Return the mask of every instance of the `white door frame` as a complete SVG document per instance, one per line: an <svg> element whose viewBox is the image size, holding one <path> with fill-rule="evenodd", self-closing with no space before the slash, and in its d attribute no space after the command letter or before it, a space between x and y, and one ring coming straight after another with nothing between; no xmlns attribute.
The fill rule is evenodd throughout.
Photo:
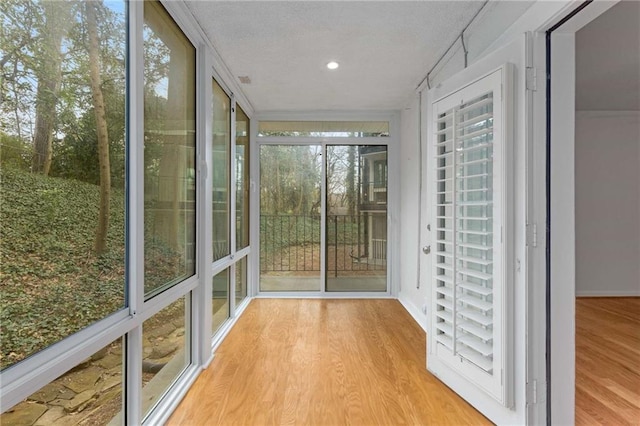
<svg viewBox="0 0 640 426"><path fill-rule="evenodd" d="M533 98L533 177L529 196L534 207L529 224L538 228L532 237L539 247L547 249L550 262L540 253L530 259L532 283L537 283L531 290L530 308L532 312L546 311L546 320L534 319L529 328L534 339L531 343L536 346L529 368L539 372L546 370L546 393L542 386L529 390L540 403L529 411L529 422L537 424L545 420L549 424L573 424L575 420L575 197L574 161L575 33L618 2L569 3L534 34L534 63L538 65L537 89ZM550 67L551 85L547 88L546 68L548 57ZM547 57L546 34L550 31L551 49ZM540 287L546 282L546 289L542 292ZM547 332L540 332L545 323ZM550 119L547 124L547 105ZM550 357L544 362L547 352ZM580 7L584 8L572 16ZM548 227L548 234L543 231Z"/></svg>

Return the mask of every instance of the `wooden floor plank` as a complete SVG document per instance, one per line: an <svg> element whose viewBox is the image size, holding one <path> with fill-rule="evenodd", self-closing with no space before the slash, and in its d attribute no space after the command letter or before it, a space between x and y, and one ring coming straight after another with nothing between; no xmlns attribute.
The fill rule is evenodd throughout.
<svg viewBox="0 0 640 426"><path fill-rule="evenodd" d="M325 300L257 299L252 301L218 350L209 368L203 372L169 421L168 425L202 425L225 424L266 425L272 424L337 425L467 424L482 425L490 422L427 371L425 367L425 334L396 300Z"/></svg>
<svg viewBox="0 0 640 426"><path fill-rule="evenodd" d="M576 302L576 425L640 425L640 298L578 298Z"/></svg>
<svg viewBox="0 0 640 426"><path fill-rule="evenodd" d="M252 425L289 424L319 425L489 424L488 420L425 370L425 334L396 300L326 300L258 299L252 302L219 348L211 365L198 379L169 421L168 425L195 425L242 424ZM577 299L576 310L576 425L640 425L640 298L592 299Z"/></svg>

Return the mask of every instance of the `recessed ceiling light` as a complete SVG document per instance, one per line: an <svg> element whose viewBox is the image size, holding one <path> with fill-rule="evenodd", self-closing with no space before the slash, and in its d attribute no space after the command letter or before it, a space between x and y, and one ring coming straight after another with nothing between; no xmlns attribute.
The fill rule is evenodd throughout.
<svg viewBox="0 0 640 426"><path fill-rule="evenodd" d="M333 70L337 69L339 66L339 64L337 62L333 61L330 62L326 64L328 65L326 65L328 69Z"/></svg>

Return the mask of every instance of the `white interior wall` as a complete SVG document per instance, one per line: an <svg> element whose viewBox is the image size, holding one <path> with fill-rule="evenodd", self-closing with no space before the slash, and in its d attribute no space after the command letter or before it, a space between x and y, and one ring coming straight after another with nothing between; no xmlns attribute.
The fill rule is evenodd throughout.
<svg viewBox="0 0 640 426"><path fill-rule="evenodd" d="M415 240L426 233L425 229L419 229L418 189L420 184L417 177L420 170L419 147L419 102L416 95L407 101L407 105L401 113L401 134L400 145L401 157L400 180L401 195L400 252L400 283L399 299L416 320L425 328L426 316L422 309L427 301L427 291L423 276L419 289L416 283L418 277L417 264L420 259L420 244ZM479 61L495 50L510 43L527 31L534 31L570 4L569 0L564 0L551 3L538 1L519 6L515 4L506 9L494 8L490 3L478 16L465 33L465 43L467 47L469 64ZM459 38L456 44L429 77L431 88L464 69L464 53ZM504 21L514 23L503 32L496 32L496 28L504 28ZM427 90L426 80L419 88Z"/></svg>
<svg viewBox="0 0 640 426"><path fill-rule="evenodd" d="M399 257L400 263L400 283L398 297L400 301L422 327L426 330L426 316L423 309L426 299L426 286L418 287L418 265L420 253L419 239L420 239L419 209L420 197L416 195L420 193L420 149L419 145L420 107L419 96L415 95L401 112L400 172L400 241L401 253Z"/></svg>
<svg viewBox="0 0 640 426"><path fill-rule="evenodd" d="M640 111L577 111L576 116L575 164L576 168L576 296L640 296Z"/></svg>

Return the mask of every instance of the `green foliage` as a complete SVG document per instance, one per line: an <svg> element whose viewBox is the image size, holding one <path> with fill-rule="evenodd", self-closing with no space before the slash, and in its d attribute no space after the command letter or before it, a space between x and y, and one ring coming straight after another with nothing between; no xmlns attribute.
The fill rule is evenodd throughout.
<svg viewBox="0 0 640 426"><path fill-rule="evenodd" d="M266 214L293 214L297 215L312 214L318 214L320 205L321 150L319 146L274 146L261 147L260 153L261 185L260 210Z"/></svg>
<svg viewBox="0 0 640 426"><path fill-rule="evenodd" d="M91 250L97 221L99 190L97 186L76 181L34 174L3 164L0 174L2 185L0 212L0 322L2 326L0 364L3 368L74 333L96 321L124 307L124 244L125 240L124 193L120 190L114 190L111 200L111 217L108 239L109 251L97 259Z"/></svg>
<svg viewBox="0 0 640 426"><path fill-rule="evenodd" d="M0 131L0 164L4 167L10 166L26 170L29 168L32 150L31 147L27 146L19 137L8 135Z"/></svg>

